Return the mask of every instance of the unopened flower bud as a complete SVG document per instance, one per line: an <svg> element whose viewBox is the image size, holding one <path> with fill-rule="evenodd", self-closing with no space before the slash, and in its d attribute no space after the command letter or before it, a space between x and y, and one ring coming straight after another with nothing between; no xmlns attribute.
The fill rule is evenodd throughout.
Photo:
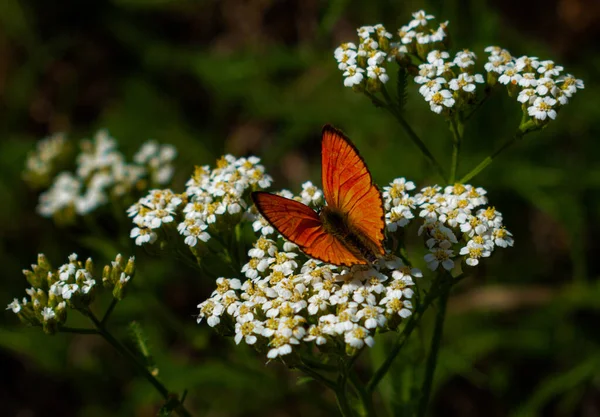
<svg viewBox="0 0 600 417"><path fill-rule="evenodd" d="M33 272L29 270L23 270L23 274L24 274L28 283L33 287L37 288L41 286L42 282L38 275Z"/></svg>
<svg viewBox="0 0 600 417"><path fill-rule="evenodd" d="M124 273L132 278L135 273L135 257L131 256L133 257L130 257L125 267L124 272Z"/></svg>
<svg viewBox="0 0 600 417"><path fill-rule="evenodd" d="M49 262L45 254L41 253L39 254L38 255L38 260L37 264L42 268L48 271L52 270L51 264Z"/></svg>
<svg viewBox="0 0 600 417"><path fill-rule="evenodd" d="M85 268L88 273L89 271L89 274L93 274L93 269L94 267L92 258L88 258L85 263Z"/></svg>
<svg viewBox="0 0 600 417"><path fill-rule="evenodd" d="M113 284L111 280L111 269L109 265L105 265L103 269L102 278L103 285L107 288L110 288Z"/></svg>

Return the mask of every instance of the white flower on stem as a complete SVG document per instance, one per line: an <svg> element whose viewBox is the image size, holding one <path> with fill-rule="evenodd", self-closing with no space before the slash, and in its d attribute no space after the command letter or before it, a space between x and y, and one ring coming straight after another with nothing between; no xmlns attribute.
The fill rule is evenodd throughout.
<svg viewBox="0 0 600 417"><path fill-rule="evenodd" d="M468 49L462 50L464 51L459 51L456 55L453 61L455 65L462 69L467 69L475 64L476 55Z"/></svg>
<svg viewBox="0 0 600 417"><path fill-rule="evenodd" d="M520 80L521 80L522 76L519 72L519 68L515 67L513 63L508 63L504 68L503 72L498 79L498 82L504 85L512 84L514 85L518 85Z"/></svg>
<svg viewBox="0 0 600 417"><path fill-rule="evenodd" d="M412 14L413 18L409 23L407 27L411 29L416 28L420 26L427 26L429 20L431 20L435 18L433 15L427 14L424 10L420 10Z"/></svg>
<svg viewBox="0 0 600 417"><path fill-rule="evenodd" d="M475 83L484 83L483 75L477 74L471 75L467 73L460 73L458 77L450 81L449 86L452 90L457 91L461 90L468 93L474 93L476 88Z"/></svg>
<svg viewBox="0 0 600 417"><path fill-rule="evenodd" d="M484 66L485 70L488 72L494 72L500 74L504 72L505 68L504 61L501 57L497 56L490 56L488 61Z"/></svg>
<svg viewBox="0 0 600 417"><path fill-rule="evenodd" d="M514 242L513 238L511 233L503 227L500 227L492 230L492 237L495 245L500 247L505 248L509 246L513 246Z"/></svg>
<svg viewBox="0 0 600 417"><path fill-rule="evenodd" d="M334 56L337 61L340 61L343 56L349 51L353 51L356 52L356 46L354 43L348 42L349 43L344 43L342 44L334 50Z"/></svg>
<svg viewBox="0 0 600 417"><path fill-rule="evenodd" d="M369 66L367 69L367 76L372 79L377 79L383 83L385 84L389 79L389 77L386 73L386 71L384 67L374 66Z"/></svg>
<svg viewBox="0 0 600 417"><path fill-rule="evenodd" d="M357 52L351 49L344 50L339 56L335 56L338 62L338 69L344 71L350 66L355 66L356 62Z"/></svg>
<svg viewBox="0 0 600 417"><path fill-rule="evenodd" d="M364 40L370 38L371 34L374 34L376 30L375 31L375 27L371 26L363 26L359 28L358 27L357 32L358 36Z"/></svg>
<svg viewBox="0 0 600 417"><path fill-rule="evenodd" d="M442 242L439 247L435 247L430 249L430 253L425 255L424 259L427 264L428 268L432 270L436 270L441 263L443 268L447 270L451 270L454 266L454 262L451 258L454 256L454 252L448 248L452 247L451 246L450 241L446 243Z"/></svg>
<svg viewBox="0 0 600 417"><path fill-rule="evenodd" d="M470 240L465 247L462 248L459 253L462 255L466 255L466 264L470 266L475 266L479 263L479 259L483 257L490 257L491 252L483 246L474 242L473 240Z"/></svg>
<svg viewBox="0 0 600 417"><path fill-rule="evenodd" d="M437 30L434 31L430 36L430 41L433 43L437 42L441 42L447 37L446 28L449 22L447 21L440 24Z"/></svg>
<svg viewBox="0 0 600 417"><path fill-rule="evenodd" d="M520 71L524 71L531 72L535 70L539 67L540 63L537 57L533 57L523 56L516 59L515 64L516 68Z"/></svg>
<svg viewBox="0 0 600 417"><path fill-rule="evenodd" d="M346 344L356 349L360 349L366 345L372 347L375 343L373 338L367 329L361 326L354 324L353 328L345 333L344 338Z"/></svg>
<svg viewBox="0 0 600 417"><path fill-rule="evenodd" d="M262 325L259 321L247 321L242 323L236 323L235 328L235 332L236 334L234 338L236 344L240 343L243 338L245 343L249 345L253 345L257 340L257 335L262 335L264 329Z"/></svg>
<svg viewBox="0 0 600 417"><path fill-rule="evenodd" d="M549 93L554 89L555 85L555 81L553 79L546 77L544 77L537 80L537 82L536 93L541 96L547 95Z"/></svg>
<svg viewBox="0 0 600 417"><path fill-rule="evenodd" d="M367 65L370 67L375 67L379 65L384 62L386 55L387 54L382 51L378 50L373 50L369 55L369 57L367 61Z"/></svg>
<svg viewBox="0 0 600 417"><path fill-rule="evenodd" d="M431 64L427 63L419 64L419 68L418 75L413 80L418 84L422 84L426 83L435 77L437 73L437 67Z"/></svg>
<svg viewBox="0 0 600 417"><path fill-rule="evenodd" d="M22 307L17 298L14 298L12 302L7 306L6 310L12 310L13 313L18 314L21 310Z"/></svg>
<svg viewBox="0 0 600 417"><path fill-rule="evenodd" d="M374 329L380 327L380 328L384 327L387 320L385 316L383 315L384 309L380 307L374 306L366 306L357 312L356 316L359 321L363 321L364 327L368 329Z"/></svg>
<svg viewBox="0 0 600 417"><path fill-rule="evenodd" d="M526 103L531 104L538 98L534 89L532 88L527 88L522 90L519 94L516 100L524 104Z"/></svg>
<svg viewBox="0 0 600 417"><path fill-rule="evenodd" d="M576 78L570 74L568 74L565 76L559 77L556 82L556 83L560 85L560 88L566 96L570 98L574 94L575 94L578 89L584 89L584 82L581 80Z"/></svg>
<svg viewBox="0 0 600 417"><path fill-rule="evenodd" d="M267 236L271 234L275 233L275 229L272 226L265 218L260 215L259 214L254 222L253 221L252 227L255 232L256 232L260 231L263 236Z"/></svg>
<svg viewBox="0 0 600 417"><path fill-rule="evenodd" d="M554 62L550 60L545 60L547 61L543 61L539 62L539 65L537 69L538 73L543 74L544 74L544 77L557 76L562 72L564 68L561 66L557 66Z"/></svg>
<svg viewBox="0 0 600 417"><path fill-rule="evenodd" d="M452 93L448 90L441 90L434 93L429 94L425 96L425 100L429 102L431 110L436 113L440 114L445 108L449 109L455 105L455 101L452 97Z"/></svg>
<svg viewBox="0 0 600 417"><path fill-rule="evenodd" d="M444 64L445 60L449 58L449 53L445 51L436 50L432 50L434 51L429 52L426 58L427 62L435 66L441 66Z"/></svg>
<svg viewBox="0 0 600 417"><path fill-rule="evenodd" d="M537 97L534 102L532 106L528 107L528 114L536 119L541 120L546 120L546 118L555 119L557 114L554 108L557 102L556 100L550 97Z"/></svg>
<svg viewBox="0 0 600 417"><path fill-rule="evenodd" d="M518 82L518 85L525 88L536 87L538 83L535 73L529 72L530 73L526 73L522 74L521 78Z"/></svg>
<svg viewBox="0 0 600 417"><path fill-rule="evenodd" d="M346 70L343 74L344 78L345 76L344 85L347 87L352 87L359 84L363 81L364 75L363 77L364 69L360 68L355 65L351 65L346 68Z"/></svg>
<svg viewBox="0 0 600 417"><path fill-rule="evenodd" d="M134 239L137 246L141 246L147 243L153 244L157 239L157 234L150 229L146 228L134 227L130 233L130 237Z"/></svg>
<svg viewBox="0 0 600 417"><path fill-rule="evenodd" d="M425 97L430 94L432 94L442 89L442 85L446 83L446 79L439 77L438 78L432 79L424 83L419 89L419 93Z"/></svg>
<svg viewBox="0 0 600 417"><path fill-rule="evenodd" d="M313 185L311 181L308 181L302 184L302 191L300 195L303 203L307 205L315 205L319 204L322 200L323 194L321 190L317 187Z"/></svg>

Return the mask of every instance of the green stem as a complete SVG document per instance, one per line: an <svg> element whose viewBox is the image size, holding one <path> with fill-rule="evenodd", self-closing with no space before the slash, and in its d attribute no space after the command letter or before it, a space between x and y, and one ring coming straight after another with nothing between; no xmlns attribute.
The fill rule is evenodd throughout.
<svg viewBox="0 0 600 417"><path fill-rule="evenodd" d="M462 136L461 132L462 128L458 126L455 118L451 118L451 129L453 136L453 147L451 167L449 181L448 181L450 185L454 184L456 178L456 174L458 166L458 158L461 144L462 140Z"/></svg>
<svg viewBox="0 0 600 417"><path fill-rule="evenodd" d="M335 391L337 390L337 386L335 382L327 378L316 371L312 369L308 366L297 364L296 363L295 367L305 373L312 378L322 383L329 388Z"/></svg>
<svg viewBox="0 0 600 417"><path fill-rule="evenodd" d="M352 384L356 389L366 412L366 417L376 417L377 414L373 405L372 396L370 392L366 388L360 379L355 371L350 372L350 380Z"/></svg>
<svg viewBox="0 0 600 417"><path fill-rule="evenodd" d="M446 182L446 177L443 169L429 150L425 144L414 131L399 112L397 110L392 99L386 89L382 87L382 92L386 101L385 103L372 94L366 91L364 92L375 104L384 108L390 112L396 119L405 131L414 144L418 147L427 160L431 163L441 178Z"/></svg>
<svg viewBox="0 0 600 417"><path fill-rule="evenodd" d="M336 399L341 413L343 417L353 417L352 409L349 404L346 392L347 376L347 371L345 368L340 370L340 373L335 390Z"/></svg>
<svg viewBox="0 0 600 417"><path fill-rule="evenodd" d="M517 131L517 133L512 137L504 143L489 156L482 161L474 168L467 174L459 180L460 183L464 183L470 180L477 175L493 162L494 158L498 157L502 153L513 145L524 135L521 131Z"/></svg>
<svg viewBox="0 0 600 417"><path fill-rule="evenodd" d="M173 401L173 397L165 386L152 375L145 365L141 363L135 355L122 344L106 329L104 324L89 310L83 310L82 312L93 322L98 334L100 335L134 366L139 373L147 379L162 396L167 401ZM188 410L177 399L177 405L174 410L180 417L190 417L192 416Z"/></svg>
<svg viewBox="0 0 600 417"><path fill-rule="evenodd" d="M452 280L447 283L442 284L442 290L439 300L439 304L435 322L434 332L432 336L430 350L426 364L425 377L421 391L422 395L420 402L417 417L424 417L426 413L429 400L435 372L437 365L437 360L440 349L447 304L452 284ZM447 278L452 279L449 275Z"/></svg>
<svg viewBox="0 0 600 417"><path fill-rule="evenodd" d="M112 312L116 306L118 302L119 301L115 298L113 298L101 321L101 324L104 326L107 322Z"/></svg>
<svg viewBox="0 0 600 417"><path fill-rule="evenodd" d="M64 333L83 334L98 334L98 332L96 329L78 328L64 327L60 327L59 331Z"/></svg>
<svg viewBox="0 0 600 417"><path fill-rule="evenodd" d="M417 326L422 316L437 295L437 293L433 288L427 295L422 303L411 316L403 330L398 337L385 361L376 371L368 383L366 388L368 392L373 392L379 383L387 373L395 359L408 340L411 334Z"/></svg>

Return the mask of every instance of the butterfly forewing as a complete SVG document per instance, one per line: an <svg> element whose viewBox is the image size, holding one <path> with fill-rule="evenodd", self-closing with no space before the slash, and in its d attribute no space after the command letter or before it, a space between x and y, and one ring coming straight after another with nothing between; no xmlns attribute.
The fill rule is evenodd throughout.
<svg viewBox="0 0 600 417"><path fill-rule="evenodd" d="M307 255L331 264L342 265L363 264L367 262L358 258L353 254L335 237L326 232L319 217L315 211L300 202L265 192L253 192L252 197L254 202L261 215L282 235L288 240L299 246Z"/></svg>
<svg viewBox="0 0 600 417"><path fill-rule="evenodd" d="M380 254L384 254L383 243L384 218L383 203L380 192L373 183L369 170L356 149L346 137L340 131L328 125L323 128L322 151L322 164L323 192L328 205L347 215L349 223L362 234L376 244Z"/></svg>

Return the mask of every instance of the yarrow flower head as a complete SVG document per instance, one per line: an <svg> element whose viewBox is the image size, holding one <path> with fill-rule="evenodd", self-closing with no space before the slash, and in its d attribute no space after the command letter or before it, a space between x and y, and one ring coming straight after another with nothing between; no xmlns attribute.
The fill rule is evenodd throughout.
<svg viewBox="0 0 600 417"><path fill-rule="evenodd" d="M81 153L76 157L76 172L63 171L56 176L50 188L40 195L38 211L43 217L52 217L59 223L71 223L77 215L87 215L107 204L113 199L123 199L144 189L148 185L164 185L169 182L173 174L172 162L176 155L176 149L170 145L160 145L153 141L145 143L134 157L134 163L127 163L123 154L118 151L116 141L104 130L100 130L93 139L81 141Z"/></svg>
<svg viewBox="0 0 600 417"><path fill-rule="evenodd" d="M415 83L419 85L419 91L433 112L450 119L460 118L460 112L472 112L485 100L497 83L506 86L508 93L522 103L525 116L522 128L524 132L538 128L556 117L558 110L565 105L577 90L584 88L583 82L570 75L563 75L564 68L550 60L541 61L536 57L527 56L513 57L509 51L497 46L486 47L485 52L489 53L487 61L483 66L487 74L487 78L475 71L477 55L466 48L452 56L448 48L447 22L435 25L435 17L422 10L412 13L413 19L398 30L396 39L382 25L366 26L357 29L358 41L341 44L333 53L344 78L344 85L365 93L380 106L396 106L387 91L383 91L384 100L380 101L376 95L390 79L388 74L398 73L399 91L405 91L407 74L413 74ZM402 109L404 97L402 92L398 98ZM389 68L394 61L400 68ZM485 98L477 93L484 90Z"/></svg>
<svg viewBox="0 0 600 417"><path fill-rule="evenodd" d="M251 192L264 189L271 184L271 177L265 174L264 168L257 157L237 158L230 155L225 155L217 161L216 167L212 169L207 166L197 166L193 174L186 184L185 193L177 194L169 189L151 191L128 209L128 213L134 224L130 237L134 239L137 245L151 244L159 241L164 242L168 233L172 230L180 235L184 244L198 257L203 243L208 242L212 233L222 232L224 227L234 226L242 221L255 222L256 218L249 203ZM319 191L308 185L302 195L319 202ZM270 233L268 224L264 224L266 235Z"/></svg>
<svg viewBox="0 0 600 417"><path fill-rule="evenodd" d="M577 90L584 88L584 83L571 75L562 75L564 68L550 60L541 61L536 57L522 56L518 58L513 57L507 50L497 47L489 47L485 50L490 54L484 68L488 73L488 82L491 86L497 83L506 85L510 96L515 96L522 105L523 111L536 125L543 125L556 118L557 114L561 107L565 105Z"/></svg>
<svg viewBox="0 0 600 417"><path fill-rule="evenodd" d="M34 189L44 188L50 185L54 176L67 163L72 151L72 147L65 134L61 133L56 133L41 140L37 143L35 151L30 152L27 158L23 175L24 180Z"/></svg>
<svg viewBox="0 0 600 417"><path fill-rule="evenodd" d="M95 294L98 289L98 282L94 275L94 267L91 257L84 262L78 260L78 255L74 253L68 257L68 263L61 265L58 269L53 268L44 254L39 254L37 263L32 265L31 270L23 270L24 275L31 287L26 290L27 297L20 299L15 298L7 307L25 323L35 326L41 326L46 333L55 333L66 321L68 308L83 310L87 309ZM115 298L121 299L124 287L134 273L135 265L132 257L126 262L119 254L111 266L106 266L103 280L104 286L110 287Z"/></svg>
<svg viewBox="0 0 600 417"><path fill-rule="evenodd" d="M423 273L389 250L386 255L368 265L336 266L309 257L280 235L258 214L253 227L258 237L248 255L249 260L240 271L243 278L218 278L216 289L208 299L199 304L198 322L205 322L227 334L233 334L236 344L247 343L271 359L292 356L315 347L325 356L334 352L352 355L365 346L374 346L376 333L393 330L412 313L413 287ZM475 266L483 258L490 256L495 247L513 246L512 236L502 225L502 215L493 208L483 208L487 202L485 189L459 184L444 188L437 186L426 187L414 195L415 183L399 177L382 190L387 234L391 234L407 228L411 222L419 220L418 233L423 236L427 250L423 261L431 269L452 270L461 259L469 266ZM304 183L300 197L284 190L280 194L320 209L323 205L322 192L311 183Z"/></svg>

